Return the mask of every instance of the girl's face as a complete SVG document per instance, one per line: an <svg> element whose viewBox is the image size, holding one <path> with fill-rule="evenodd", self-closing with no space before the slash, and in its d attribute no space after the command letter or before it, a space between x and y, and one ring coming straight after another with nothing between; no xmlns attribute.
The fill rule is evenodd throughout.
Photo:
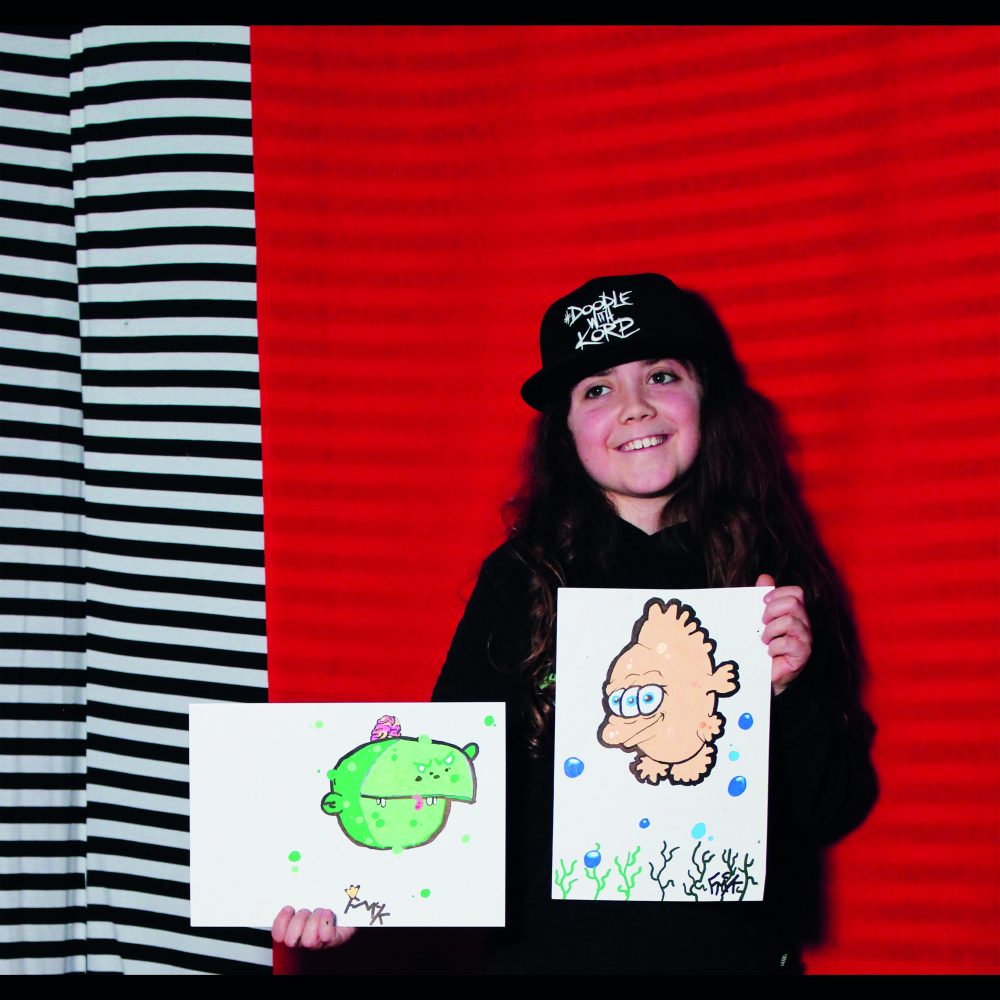
<svg viewBox="0 0 1000 1000"><path fill-rule="evenodd" d="M701 386L694 374L681 362L669 359L626 363L584 379L571 390L568 423L580 461L589 475L604 491L622 518L649 532L656 531L664 503L672 495L678 480L691 468L697 456L700 442Z"/></svg>

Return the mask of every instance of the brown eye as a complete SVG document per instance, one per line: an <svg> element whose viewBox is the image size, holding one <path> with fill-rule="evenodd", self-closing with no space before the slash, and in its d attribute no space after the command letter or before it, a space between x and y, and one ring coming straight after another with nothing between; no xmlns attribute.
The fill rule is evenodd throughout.
<svg viewBox="0 0 1000 1000"><path fill-rule="evenodd" d="M659 370L650 375L649 380L654 384L668 384L678 379L678 376L672 372L665 370Z"/></svg>
<svg viewBox="0 0 1000 1000"><path fill-rule="evenodd" d="M598 384L588 387L584 394L584 398L589 399L599 398L604 395L610 390L607 386Z"/></svg>

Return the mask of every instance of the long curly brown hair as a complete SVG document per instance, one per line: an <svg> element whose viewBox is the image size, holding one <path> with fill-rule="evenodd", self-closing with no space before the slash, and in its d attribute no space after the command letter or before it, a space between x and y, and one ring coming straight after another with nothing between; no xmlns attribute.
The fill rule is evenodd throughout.
<svg viewBox="0 0 1000 1000"><path fill-rule="evenodd" d="M846 591L822 545L787 457L792 446L775 405L749 386L726 333L711 307L698 296L706 336L713 344L709 359L685 362L702 387L700 450L695 462L663 509L661 525L687 521L702 545L706 574L710 587L752 586L761 572L773 575L778 584L802 586L813 633L813 651L808 668L795 683L805 683L849 722L864 720L859 694L864 662ZM566 585L582 552L599 566L611 560L615 508L582 467L567 425L569 394L538 416L529 435L520 490L504 509L510 549L528 568L531 648L521 666L521 695L530 749L537 754L552 732L556 589Z"/></svg>

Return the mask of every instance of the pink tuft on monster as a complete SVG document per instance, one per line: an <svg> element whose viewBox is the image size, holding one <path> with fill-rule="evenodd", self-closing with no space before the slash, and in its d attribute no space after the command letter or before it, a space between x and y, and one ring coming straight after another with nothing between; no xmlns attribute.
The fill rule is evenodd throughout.
<svg viewBox="0 0 1000 1000"><path fill-rule="evenodd" d="M371 741L376 741L386 739L392 737L399 737L401 734L401 725L396 717L389 715L384 715L378 719L371 733Z"/></svg>

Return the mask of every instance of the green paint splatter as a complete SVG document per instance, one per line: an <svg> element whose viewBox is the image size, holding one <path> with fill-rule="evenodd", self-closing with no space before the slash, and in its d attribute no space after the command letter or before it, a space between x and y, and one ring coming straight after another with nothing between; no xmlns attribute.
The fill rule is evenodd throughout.
<svg viewBox="0 0 1000 1000"><path fill-rule="evenodd" d="M404 848L397 845L392 848L391 851L392 854L398 856L404 854Z"/></svg>
<svg viewBox="0 0 1000 1000"><path fill-rule="evenodd" d="M458 774L452 774L450 777L450 781L453 783L459 782L462 776Z"/></svg>
<svg viewBox="0 0 1000 1000"><path fill-rule="evenodd" d="M461 837L461 842L464 843L469 843L471 839L471 835L466 834Z"/></svg>
<svg viewBox="0 0 1000 1000"><path fill-rule="evenodd" d="M413 819L409 821L409 826L414 828L418 825L418 821L415 819Z"/></svg>
<svg viewBox="0 0 1000 1000"><path fill-rule="evenodd" d="M484 720L484 724L488 727L495 726L495 721L493 715L487 715Z"/></svg>
<svg viewBox="0 0 1000 1000"><path fill-rule="evenodd" d="M317 720L315 723L315 728L320 729L324 727L324 724L322 720Z"/></svg>
<svg viewBox="0 0 1000 1000"><path fill-rule="evenodd" d="M292 866L291 870L292 872L293 873L297 873L299 870L298 866Z"/></svg>
<svg viewBox="0 0 1000 1000"><path fill-rule="evenodd" d="M422 734L418 736L417 742L421 744L429 744L432 742L429 736L425 734Z"/></svg>
<svg viewBox="0 0 1000 1000"><path fill-rule="evenodd" d="M420 896L425 899L429 897L431 893L431 891L425 888L420 891Z"/></svg>
<svg viewBox="0 0 1000 1000"><path fill-rule="evenodd" d="M301 860L301 856L300 851L294 850L288 854L288 860L292 862L297 862Z"/></svg>
<svg viewBox="0 0 1000 1000"><path fill-rule="evenodd" d="M336 769L332 768L327 771L327 778L332 781L335 777Z"/></svg>

